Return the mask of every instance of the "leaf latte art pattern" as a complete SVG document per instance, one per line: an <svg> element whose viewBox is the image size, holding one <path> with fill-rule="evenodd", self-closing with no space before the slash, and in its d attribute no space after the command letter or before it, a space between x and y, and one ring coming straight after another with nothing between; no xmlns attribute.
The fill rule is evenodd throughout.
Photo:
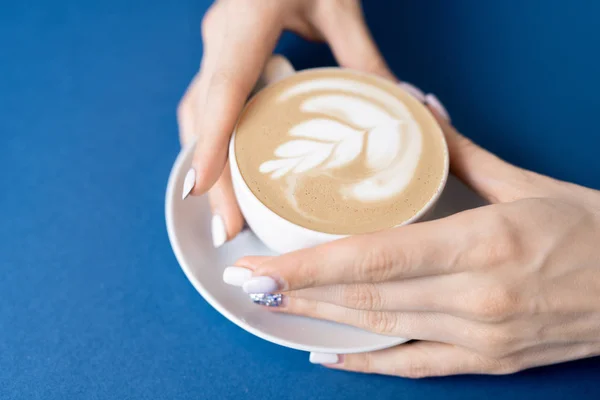
<svg viewBox="0 0 600 400"><path fill-rule="evenodd" d="M280 93L278 101L304 96L299 106L308 118L296 124L288 131L290 139L276 148L273 159L263 162L259 168L261 173L270 175L272 179L288 178L288 184L306 176L327 175L332 179L332 184L337 185L343 197L365 202L374 202L388 199L399 194L412 180L419 161L422 149L422 133L418 124L406 106L397 98L375 86L340 78L323 78L300 83ZM352 165L356 168L356 163L360 163L362 173L349 180L336 178L337 173ZM289 200L294 205L293 190L287 190Z"/></svg>

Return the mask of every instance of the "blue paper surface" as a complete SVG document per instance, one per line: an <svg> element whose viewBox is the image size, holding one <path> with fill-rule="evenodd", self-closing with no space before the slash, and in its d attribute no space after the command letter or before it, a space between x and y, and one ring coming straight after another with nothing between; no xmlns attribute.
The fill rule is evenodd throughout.
<svg viewBox="0 0 600 400"><path fill-rule="evenodd" d="M259 340L229 322L206 304L184 277L170 249L163 216L165 188L169 170L179 150L174 107L199 64L202 50L198 26L208 1L37 1L21 2L0 1L0 315L0 399L215 399L219 398L338 399L599 398L597 358L500 377L459 377L413 380L331 371L308 363L308 355ZM537 171L600 189L598 110L600 106L600 38L597 21L600 1L426 1L368 1L364 8L376 40L397 76L437 94L448 108L457 126L468 136L512 162ZM299 68L334 63L325 46L307 43L288 33L278 47Z"/></svg>

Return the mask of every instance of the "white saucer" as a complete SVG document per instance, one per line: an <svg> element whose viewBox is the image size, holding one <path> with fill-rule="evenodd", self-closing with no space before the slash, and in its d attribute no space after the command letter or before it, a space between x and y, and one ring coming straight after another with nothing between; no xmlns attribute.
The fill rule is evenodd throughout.
<svg viewBox="0 0 600 400"><path fill-rule="evenodd" d="M270 312L252 303L249 297L241 289L223 283L222 278L223 269L245 255L273 255L248 229L218 249L213 249L210 229L211 215L206 197L188 197L184 202L181 198L183 180L190 166L193 149L192 146L181 151L172 169L167 187L165 212L169 238L176 257L187 277L204 299L229 320L252 334L277 344L295 349L312 352L346 354L378 350L406 342L408 339L379 335L341 324ZM445 216L461 210L482 205L482 201L451 176L435 211L435 217Z"/></svg>

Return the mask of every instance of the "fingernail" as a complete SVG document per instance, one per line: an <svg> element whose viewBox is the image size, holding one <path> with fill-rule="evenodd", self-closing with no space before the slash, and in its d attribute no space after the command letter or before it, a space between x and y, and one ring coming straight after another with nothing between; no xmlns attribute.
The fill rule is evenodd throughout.
<svg viewBox="0 0 600 400"><path fill-rule="evenodd" d="M230 285L241 287L244 283L252 278L252 272L250 269L239 267L233 266L225 268L223 275L223 281Z"/></svg>
<svg viewBox="0 0 600 400"><path fill-rule="evenodd" d="M282 304L283 296L280 294L258 293L250 294L250 297L255 304L261 305L269 307L278 307Z"/></svg>
<svg viewBox="0 0 600 400"><path fill-rule="evenodd" d="M425 102L425 94L422 90L415 86L407 82L400 82L399 85L402 88L414 97L421 102Z"/></svg>
<svg viewBox="0 0 600 400"><path fill-rule="evenodd" d="M450 117L449 114L446 109L443 105L435 95L430 93L425 96L425 103L429 105L436 110L437 113L442 117L448 121L450 121Z"/></svg>
<svg viewBox="0 0 600 400"><path fill-rule="evenodd" d="M186 199L188 197L195 185L196 176L196 172L194 168L190 168L187 173L185 177L183 185L182 200Z"/></svg>
<svg viewBox="0 0 600 400"><path fill-rule="evenodd" d="M213 215L211 223L211 227L213 243L214 247L217 248L221 246L226 242L227 238L227 234L225 226L223 219L220 215Z"/></svg>
<svg viewBox="0 0 600 400"><path fill-rule="evenodd" d="M278 290L278 285L276 281L272 278L267 276L260 276L258 277L254 277L247 281L243 283L242 287L245 292L250 294L265 293L270 293L274 292Z"/></svg>
<svg viewBox="0 0 600 400"><path fill-rule="evenodd" d="M340 358L338 354L323 353L311 352L309 358L310 363L315 364L337 364L341 362Z"/></svg>

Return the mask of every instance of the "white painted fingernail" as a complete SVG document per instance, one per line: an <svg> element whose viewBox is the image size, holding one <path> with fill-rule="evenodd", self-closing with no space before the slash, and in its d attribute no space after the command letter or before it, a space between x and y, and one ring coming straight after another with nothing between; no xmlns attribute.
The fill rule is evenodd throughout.
<svg viewBox="0 0 600 400"><path fill-rule="evenodd" d="M183 186L182 199L186 199L188 197L195 185L196 177L196 172L194 168L190 168L187 173L184 180Z"/></svg>
<svg viewBox="0 0 600 400"><path fill-rule="evenodd" d="M211 227L213 243L214 247L217 248L221 246L226 242L227 238L227 234L225 226L223 219L220 215L213 215L211 223Z"/></svg>
<svg viewBox="0 0 600 400"><path fill-rule="evenodd" d="M436 110L437 113L442 117L448 121L450 121L450 117L449 114L446 109L443 105L435 95L430 93L425 96L425 103L429 105Z"/></svg>
<svg viewBox="0 0 600 400"><path fill-rule="evenodd" d="M399 85L403 89L414 97L421 102L425 102L425 94L422 90L415 86L407 82L400 82Z"/></svg>
<svg viewBox="0 0 600 400"><path fill-rule="evenodd" d="M313 364L337 364L339 361L339 357L337 354L323 353L311 352L309 357L309 361Z"/></svg>
<svg viewBox="0 0 600 400"><path fill-rule="evenodd" d="M239 267L233 266L225 268L223 275L223 281L230 285L241 287L244 283L252 278L252 272L250 269Z"/></svg>
<svg viewBox="0 0 600 400"><path fill-rule="evenodd" d="M255 277L243 283L242 287L245 292L250 294L257 293L270 293L274 292L278 290L278 285L276 281L272 278L267 276L262 276L258 277Z"/></svg>

